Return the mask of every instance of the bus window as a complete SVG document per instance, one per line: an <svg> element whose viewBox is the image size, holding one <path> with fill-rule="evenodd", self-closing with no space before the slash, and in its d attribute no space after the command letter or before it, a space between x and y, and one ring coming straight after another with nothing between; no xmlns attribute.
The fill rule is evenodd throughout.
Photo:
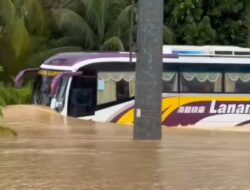
<svg viewBox="0 0 250 190"><path fill-rule="evenodd" d="M120 100L128 99L129 97L129 82L126 81L122 79L123 80L121 80L117 82L116 83L116 97L117 101L122 101Z"/></svg>
<svg viewBox="0 0 250 190"><path fill-rule="evenodd" d="M181 82L181 87L180 85L181 92L188 93L215 93L222 92L222 74L218 72L181 72L181 78L180 76Z"/></svg>
<svg viewBox="0 0 250 190"><path fill-rule="evenodd" d="M44 76L38 75L35 82L33 90L33 103L39 105L50 106L51 101L52 97L51 93L50 92L50 86L53 78L51 77Z"/></svg>
<svg viewBox="0 0 250 190"><path fill-rule="evenodd" d="M94 73L92 76L75 76L72 81L70 90L68 106L68 114L69 116L78 117L93 115L95 111L96 105L96 77Z"/></svg>
<svg viewBox="0 0 250 190"><path fill-rule="evenodd" d="M162 80L163 78L162 92L166 92L164 93L171 92L178 92L178 73L176 72L163 72Z"/></svg>
<svg viewBox="0 0 250 190"><path fill-rule="evenodd" d="M225 74L225 91L231 93L250 93L250 73L246 73L240 72L242 73L238 72L239 73L230 72Z"/></svg>
<svg viewBox="0 0 250 190"><path fill-rule="evenodd" d="M97 105L100 105L113 102L117 102L125 100L129 98L133 98L135 95L135 73L133 72L99 72L98 75L98 84L97 101Z"/></svg>
<svg viewBox="0 0 250 190"><path fill-rule="evenodd" d="M38 74L34 85L33 92L33 103L39 105L50 106L53 94L52 96L50 89L52 81L54 78L55 77L63 73L61 72L63 71L50 70L46 70L42 69L38 71Z"/></svg>
<svg viewBox="0 0 250 190"><path fill-rule="evenodd" d="M65 102L65 98L67 86L69 78L67 77L62 77L62 80L59 86L56 97L57 105L55 108L56 111L61 112L63 110Z"/></svg>
<svg viewBox="0 0 250 190"><path fill-rule="evenodd" d="M129 81L129 96L130 98L134 98L135 96L135 88L136 90L135 84L136 86L135 78L133 78L133 79Z"/></svg>

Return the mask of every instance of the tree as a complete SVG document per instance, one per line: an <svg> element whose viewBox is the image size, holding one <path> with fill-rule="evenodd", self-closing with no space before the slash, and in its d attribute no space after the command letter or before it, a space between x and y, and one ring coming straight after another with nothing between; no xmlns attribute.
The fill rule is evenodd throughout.
<svg viewBox="0 0 250 190"><path fill-rule="evenodd" d="M124 0L81 0L79 1L73 1L67 8L57 9L52 11L53 18L53 22L55 26L55 36L59 36L54 44L57 46L68 45L72 45L72 44L81 46L87 50L119 50L123 51L128 45L129 32L130 20L130 14L133 9L131 5L128 1Z"/></svg>
<svg viewBox="0 0 250 190"><path fill-rule="evenodd" d="M250 2L247 0L245 0L245 6L246 4L245 9L244 15L245 13L245 18L244 22L247 29L247 46L250 47Z"/></svg>
<svg viewBox="0 0 250 190"><path fill-rule="evenodd" d="M180 44L186 44L199 45L210 44L231 45L235 45L246 46L246 27L243 21L244 5L245 7L244 0L168 0L165 4L165 17L168 18L167 23L173 30L176 35L177 43Z"/></svg>
<svg viewBox="0 0 250 190"><path fill-rule="evenodd" d="M136 37L136 25L133 31L131 31L131 17L132 11L135 12L135 8L131 4L131 0L80 0L78 1L72 1L68 8L62 9L58 9L53 11L53 20L55 24L56 28L56 35L64 37L58 39L55 43L58 46L72 44L76 44L81 46L87 50L112 50L123 51L129 49L129 38L131 33ZM164 29L164 38L167 43L173 43L174 39L171 30L165 26Z"/></svg>
<svg viewBox="0 0 250 190"><path fill-rule="evenodd" d="M47 43L47 38L50 33L48 29L47 20L42 8L38 0L5 0L0 2L0 24L1 28L0 33L0 63L3 67L5 77L15 74L19 70L27 65L22 64L26 61L30 54L39 50Z"/></svg>
<svg viewBox="0 0 250 190"><path fill-rule="evenodd" d="M0 80L10 81L17 72L23 68L40 66L41 63L47 58L55 54L60 52L71 51L78 51L82 49L78 47L62 47L54 48L51 44L51 36L52 30L49 19L50 14L50 10L44 10L39 0L5 0L0 2L0 63L3 67L4 71L0 76Z"/></svg>
<svg viewBox="0 0 250 190"><path fill-rule="evenodd" d="M41 2L43 6L44 7L48 9L55 8L61 8L65 7L73 1L75 0L41 0Z"/></svg>

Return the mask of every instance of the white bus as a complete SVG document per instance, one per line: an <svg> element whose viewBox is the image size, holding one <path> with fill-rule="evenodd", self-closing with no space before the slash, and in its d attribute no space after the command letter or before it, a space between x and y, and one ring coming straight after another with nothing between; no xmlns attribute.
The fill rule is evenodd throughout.
<svg viewBox="0 0 250 190"><path fill-rule="evenodd" d="M231 46L164 46L163 51L162 100L162 124L169 127L182 126L242 126L250 123L250 49ZM65 116L70 116L79 118L105 122L113 122L121 124L134 124L135 75L136 59L135 53L130 61L130 53L114 52L112 53L64 53L55 55L43 63L40 68L21 71L16 78L16 85L20 86L25 76L36 76L33 92L33 104L42 105L48 106Z"/></svg>

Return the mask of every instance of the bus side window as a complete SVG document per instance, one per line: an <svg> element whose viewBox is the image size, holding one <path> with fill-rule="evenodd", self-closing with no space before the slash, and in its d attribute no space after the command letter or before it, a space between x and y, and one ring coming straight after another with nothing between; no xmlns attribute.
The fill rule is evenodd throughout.
<svg viewBox="0 0 250 190"><path fill-rule="evenodd" d="M126 101L127 99L132 98L135 96L135 73L133 72L99 72L98 75L98 84L97 101L97 105L102 105L110 103L118 103L122 101Z"/></svg>
<svg viewBox="0 0 250 190"><path fill-rule="evenodd" d="M129 98L129 82L125 81L126 80L122 80L117 82L116 83L116 97L117 101L119 101Z"/></svg>
<svg viewBox="0 0 250 190"><path fill-rule="evenodd" d="M181 72L181 78L180 76L181 82L181 92L188 93L215 93L222 92L222 73L216 72Z"/></svg>
<svg viewBox="0 0 250 190"><path fill-rule="evenodd" d="M95 111L96 105L96 100L95 102L96 96L96 80L95 76L91 77L79 76L75 77L74 77L72 81L71 88L69 96L68 110L68 114L69 116L78 117L93 115Z"/></svg>
<svg viewBox="0 0 250 190"><path fill-rule="evenodd" d="M163 76L162 77L163 81L162 88L162 92L166 93L177 92L178 92L178 73L176 72L163 72Z"/></svg>
<svg viewBox="0 0 250 190"><path fill-rule="evenodd" d="M88 89L76 88L72 90L72 104L75 106L83 106L88 107L92 105L93 103L93 91L90 89Z"/></svg>
<svg viewBox="0 0 250 190"><path fill-rule="evenodd" d="M250 73L244 72L229 72L225 74L225 91L231 93L250 93Z"/></svg>

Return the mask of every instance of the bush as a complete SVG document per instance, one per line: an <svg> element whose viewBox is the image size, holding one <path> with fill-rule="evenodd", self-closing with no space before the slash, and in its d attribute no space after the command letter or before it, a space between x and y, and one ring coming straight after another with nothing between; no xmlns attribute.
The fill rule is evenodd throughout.
<svg viewBox="0 0 250 190"><path fill-rule="evenodd" d="M19 89L17 89L11 86L4 86L0 87L0 106L3 105L8 105L25 104L30 104L32 99L32 89L30 85L29 85Z"/></svg>
<svg viewBox="0 0 250 190"><path fill-rule="evenodd" d="M0 96L0 118L2 115L2 108L5 104L2 98Z"/></svg>
<svg viewBox="0 0 250 190"><path fill-rule="evenodd" d="M12 136L16 137L17 135L17 133L13 130L12 129L0 126L0 137L7 137ZM2 114L2 109L5 104L2 98L0 96L0 120L3 115Z"/></svg>

